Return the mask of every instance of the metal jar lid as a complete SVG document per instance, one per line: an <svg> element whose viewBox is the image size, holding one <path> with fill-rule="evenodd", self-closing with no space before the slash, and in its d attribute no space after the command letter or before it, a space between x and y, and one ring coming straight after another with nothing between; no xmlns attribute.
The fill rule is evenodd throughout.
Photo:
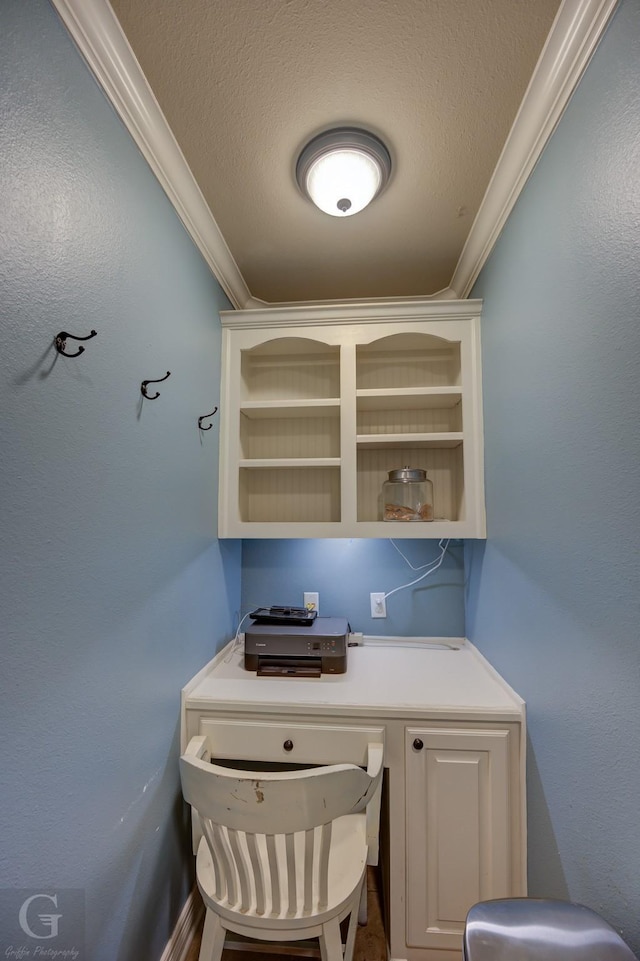
<svg viewBox="0 0 640 961"><path fill-rule="evenodd" d="M406 483L415 482L422 482L426 480L427 475L425 470L406 466L402 468L389 471L388 474L389 481L394 482L402 482Z"/></svg>

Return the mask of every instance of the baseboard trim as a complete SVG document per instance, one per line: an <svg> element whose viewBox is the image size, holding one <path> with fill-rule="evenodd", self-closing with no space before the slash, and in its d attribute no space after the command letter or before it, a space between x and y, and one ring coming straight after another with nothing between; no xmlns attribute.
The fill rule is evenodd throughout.
<svg viewBox="0 0 640 961"><path fill-rule="evenodd" d="M186 900L177 921L171 936L163 952L160 961L184 961L200 926L204 912L204 907L198 890L195 885Z"/></svg>

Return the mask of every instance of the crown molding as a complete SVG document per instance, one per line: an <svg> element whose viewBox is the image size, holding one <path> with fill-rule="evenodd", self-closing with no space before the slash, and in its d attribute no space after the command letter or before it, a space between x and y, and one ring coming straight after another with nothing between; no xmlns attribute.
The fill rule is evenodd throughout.
<svg viewBox="0 0 640 961"><path fill-rule="evenodd" d="M209 209L190 169L110 5L107 0L50 0L91 70L144 156L190 235L234 306L243 307L251 298L251 294L218 226Z"/></svg>
<svg viewBox="0 0 640 961"><path fill-rule="evenodd" d="M555 19L465 244L450 284L458 297L464 298L468 296L527 180L557 125L593 54L617 5L618 0L564 0Z"/></svg>
<svg viewBox="0 0 640 961"><path fill-rule="evenodd" d="M262 302L252 296L112 9L107 0L50 0L97 80L143 154L193 240L233 305L238 308L283 307ZM616 7L619 0L563 0L456 267L449 287L432 297L439 299L466 299L518 197L572 95ZM396 304L405 298L391 298Z"/></svg>
<svg viewBox="0 0 640 961"><path fill-rule="evenodd" d="M480 317L482 309L482 300L477 299L451 300L437 300L426 298L384 298L379 300L365 301L345 301L267 305L257 309L219 311L222 328L246 329L282 327L292 327L296 328L335 325L385 323L393 322L446 321L467 320Z"/></svg>
<svg viewBox="0 0 640 961"><path fill-rule="evenodd" d="M366 302L361 298L347 298L286 302L267 302L252 297L246 304L244 309L285 308L293 307L304 308L318 307L329 308L333 307L348 308L352 305L358 306ZM459 300L457 294L450 286L437 292L427 295L415 295L382 297L374 299L376 304L396 306L402 304L424 303L428 301Z"/></svg>

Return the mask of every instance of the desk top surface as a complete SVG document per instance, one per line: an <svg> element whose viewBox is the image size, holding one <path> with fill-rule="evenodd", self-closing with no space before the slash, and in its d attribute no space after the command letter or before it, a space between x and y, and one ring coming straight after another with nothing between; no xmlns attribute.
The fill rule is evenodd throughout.
<svg viewBox="0 0 640 961"><path fill-rule="evenodd" d="M244 669L242 647L230 644L187 684L183 691L183 709L238 710L254 713L291 713L388 716L472 719L491 718L520 721L524 716L524 703L477 650L465 639L437 639L365 638L361 645L349 648L347 672L342 675L323 675L319 678L261 677Z"/></svg>

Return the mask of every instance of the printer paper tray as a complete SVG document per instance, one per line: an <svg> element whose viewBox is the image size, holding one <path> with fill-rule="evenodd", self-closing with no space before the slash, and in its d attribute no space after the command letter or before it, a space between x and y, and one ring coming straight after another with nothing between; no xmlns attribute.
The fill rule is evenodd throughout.
<svg viewBox="0 0 640 961"><path fill-rule="evenodd" d="M286 676L309 677L320 677L322 672L322 663L321 658L299 657L280 657L258 656L257 676Z"/></svg>

